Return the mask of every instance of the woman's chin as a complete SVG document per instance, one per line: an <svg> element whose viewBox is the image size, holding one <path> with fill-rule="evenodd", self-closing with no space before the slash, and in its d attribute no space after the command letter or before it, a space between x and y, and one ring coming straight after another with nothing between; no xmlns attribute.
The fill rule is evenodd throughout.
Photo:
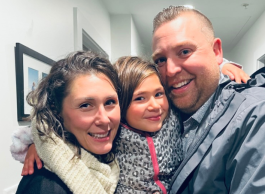
<svg viewBox="0 0 265 194"><path fill-rule="evenodd" d="M112 144L110 145L106 145L101 147L101 146L96 147L89 150L87 150L97 155L102 155L106 154L110 152L112 148Z"/></svg>

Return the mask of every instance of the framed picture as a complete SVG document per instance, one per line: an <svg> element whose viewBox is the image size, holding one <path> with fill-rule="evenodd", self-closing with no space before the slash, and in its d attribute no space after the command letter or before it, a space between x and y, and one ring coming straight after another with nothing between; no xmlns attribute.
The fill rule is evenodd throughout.
<svg viewBox="0 0 265 194"><path fill-rule="evenodd" d="M36 89L40 80L47 76L54 61L43 55L19 43L16 43L15 51L16 73L16 77L17 99L17 113L18 121L23 121L27 120L27 119L30 114L31 108L26 101L26 97L28 93Z"/></svg>

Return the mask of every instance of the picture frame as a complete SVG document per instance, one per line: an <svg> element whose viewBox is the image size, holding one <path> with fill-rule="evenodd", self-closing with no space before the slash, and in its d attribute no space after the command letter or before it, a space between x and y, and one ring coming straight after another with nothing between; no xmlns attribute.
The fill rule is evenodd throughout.
<svg viewBox="0 0 265 194"><path fill-rule="evenodd" d="M17 117L18 121L27 121L30 114L31 108L26 101L26 97L28 93L36 88L39 82L43 77L47 76L49 72L51 67L55 62L51 59L31 49L20 43L16 43L15 50L15 55L16 75L16 79L17 101Z"/></svg>

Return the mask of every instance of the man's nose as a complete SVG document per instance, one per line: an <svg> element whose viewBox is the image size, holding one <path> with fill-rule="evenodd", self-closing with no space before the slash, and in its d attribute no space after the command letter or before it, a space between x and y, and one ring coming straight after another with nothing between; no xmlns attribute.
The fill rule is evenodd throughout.
<svg viewBox="0 0 265 194"><path fill-rule="evenodd" d="M167 77L172 77L176 75L177 73L181 72L181 67L177 60L172 58L168 58L166 64L166 73Z"/></svg>

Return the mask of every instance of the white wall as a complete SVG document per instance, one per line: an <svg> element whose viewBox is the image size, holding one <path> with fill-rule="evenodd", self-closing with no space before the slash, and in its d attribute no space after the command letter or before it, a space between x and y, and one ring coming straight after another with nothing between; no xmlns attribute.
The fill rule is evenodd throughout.
<svg viewBox="0 0 265 194"><path fill-rule="evenodd" d="M139 56L144 57L146 55L145 52L145 48L141 40L138 32L134 22L132 17L131 20L131 55L134 56Z"/></svg>
<svg viewBox="0 0 265 194"><path fill-rule="evenodd" d="M144 45L143 45L137 30L131 15L125 14L112 14L111 17L111 54L112 52L111 58L112 62L115 62L119 57L124 56L145 56L145 49Z"/></svg>
<svg viewBox="0 0 265 194"><path fill-rule="evenodd" d="M244 69L248 74L252 74L256 69L257 61L258 58L265 54L265 12L263 12L263 13L258 19L255 23L247 32L240 41L233 49L230 53L225 53L225 57L226 57L230 60L234 61L243 65Z"/></svg>
<svg viewBox="0 0 265 194"><path fill-rule="evenodd" d="M122 56L126 56L131 54L131 15L124 14L119 14L117 15L112 15L110 16L111 20L111 58L112 62L115 62L118 58Z"/></svg>
<svg viewBox="0 0 265 194"><path fill-rule="evenodd" d="M19 183L21 176L22 165L18 162L12 159L9 149L11 142L11 133L20 126L17 121L16 88L15 61L14 49L16 41L54 60L64 57L68 53L74 50L73 25L73 7L78 7L91 26L98 31L98 36L104 38L104 44L100 45L109 52L111 43L110 36L110 20L109 15L104 6L102 6L101 1L95 0L10 0L1 2L0 11L0 22L1 26L0 35L0 39L1 77L0 75L1 90L0 101L1 105L0 120L2 132L0 138L1 147L0 174L0 193L3 193L4 189L11 187ZM91 37L97 39L98 37Z"/></svg>

